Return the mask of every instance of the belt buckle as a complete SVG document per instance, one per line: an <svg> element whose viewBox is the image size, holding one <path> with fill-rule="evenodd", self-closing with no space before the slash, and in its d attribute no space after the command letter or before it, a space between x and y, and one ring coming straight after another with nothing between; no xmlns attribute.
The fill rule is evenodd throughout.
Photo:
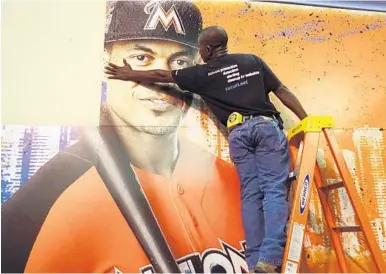
<svg viewBox="0 0 386 274"><path fill-rule="evenodd" d="M274 116L270 116L262 115L262 116L264 120L268 120L275 121L276 120Z"/></svg>

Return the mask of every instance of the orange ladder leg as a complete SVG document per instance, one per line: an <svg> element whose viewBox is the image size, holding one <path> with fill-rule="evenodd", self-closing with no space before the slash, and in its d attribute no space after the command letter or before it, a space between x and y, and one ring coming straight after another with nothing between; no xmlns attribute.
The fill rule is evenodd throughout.
<svg viewBox="0 0 386 274"><path fill-rule="evenodd" d="M334 229L342 232L349 231L362 231L366 240L374 261L379 272L386 272L386 265L375 237L372 228L371 228L369 219L364 209L361 201L356 189L350 173L347 166L342 153L331 129L323 129L324 135L331 151L342 180L342 183L346 190L351 203L358 220L359 224L359 229L356 229L356 227L348 227L336 228Z"/></svg>
<svg viewBox="0 0 386 274"><path fill-rule="evenodd" d="M296 188L290 217L287 242L284 253L282 271L286 273L297 273L299 269L301 256L302 254L305 229L307 224L310 200L311 187L313 182L317 150L319 142L320 132L310 132L305 134L297 178L296 183ZM290 141L290 148L293 146L298 147L300 144L299 139L302 136L298 135ZM292 158L292 165L294 166L296 162L296 158ZM296 149L290 149L294 151Z"/></svg>

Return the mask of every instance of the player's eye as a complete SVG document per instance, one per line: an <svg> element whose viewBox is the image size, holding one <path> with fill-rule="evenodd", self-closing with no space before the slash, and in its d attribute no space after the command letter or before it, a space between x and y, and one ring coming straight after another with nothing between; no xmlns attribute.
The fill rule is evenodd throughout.
<svg viewBox="0 0 386 274"><path fill-rule="evenodd" d="M137 57L136 55L137 60L142 61L143 61L147 58L143 55L138 55Z"/></svg>
<svg viewBox="0 0 386 274"><path fill-rule="evenodd" d="M173 70L178 69L180 69L188 67L193 65L193 61L187 58L180 57L180 58L175 59L170 62L170 65Z"/></svg>
<svg viewBox="0 0 386 274"><path fill-rule="evenodd" d="M130 61L130 65L135 66L146 66L150 64L153 58L144 54L138 54L134 55L131 55L129 59Z"/></svg>

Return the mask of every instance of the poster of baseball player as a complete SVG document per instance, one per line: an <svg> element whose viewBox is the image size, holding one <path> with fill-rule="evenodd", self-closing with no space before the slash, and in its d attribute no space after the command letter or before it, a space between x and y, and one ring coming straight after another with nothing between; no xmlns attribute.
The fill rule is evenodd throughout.
<svg viewBox="0 0 386 274"><path fill-rule="evenodd" d="M206 151L200 146L180 135L178 129L194 98L171 85L156 85L150 86L134 83L120 83L110 81L107 85L101 106L101 130L113 130L121 139L121 147L128 155L142 189L152 209L170 250L184 272L190 272L233 271L234 266L238 272L247 270L243 252L244 237L241 223L238 179L233 165ZM120 271L124 272L153 271L149 260L133 232L126 222L95 168L92 151L88 150L82 137L78 143L59 153L38 170L31 178L3 207L3 213L7 226L3 226L3 235L8 234L3 240L3 247L11 246L3 257L3 269L8 272L105 272ZM120 1L107 4L105 47L106 58L116 61L125 58L137 69L176 69L191 66L197 62L197 39L202 27L202 16L195 4L185 1ZM25 214L33 219L17 214ZM15 225L19 229L14 233Z"/></svg>
<svg viewBox="0 0 386 274"><path fill-rule="evenodd" d="M2 239L2 272L7 273L35 272L40 273L130 273L153 273L163 269L174 269L176 264L182 273L247 273L248 269L245 259L245 237L241 218L240 185L236 171L227 154L226 134L199 98L179 89L177 85L165 84L150 85L124 81L103 80L102 91L95 91L95 96L101 97L99 130L115 142L90 148L90 139L85 138L84 129L59 125L47 127L2 125ZM229 32L229 52L251 52L264 58L280 77L313 113L334 116L338 127L336 134L363 201L367 204L374 231L384 256L386 251L386 206L381 202L385 197L385 132L378 129L384 128L385 79L378 70L385 62L386 17L381 14L255 2L215 1L137 0L107 2L104 47L104 61L120 64L125 58L134 70L173 70L185 68L202 62L198 54L197 41L200 31L207 26L220 25ZM305 235L303 272L338 272L336 259L329 249L330 243L323 220L323 214L316 198L312 194L309 225ZM359 236L349 235L342 239L350 258L349 263L351 272L373 271ZM333 197L334 209L346 223L355 219L346 204L347 197L339 193ZM337 180L330 156L320 151L319 157L326 180ZM286 130L292 126L296 120L278 103ZM129 186L120 192L118 187L109 181L125 181Z"/></svg>

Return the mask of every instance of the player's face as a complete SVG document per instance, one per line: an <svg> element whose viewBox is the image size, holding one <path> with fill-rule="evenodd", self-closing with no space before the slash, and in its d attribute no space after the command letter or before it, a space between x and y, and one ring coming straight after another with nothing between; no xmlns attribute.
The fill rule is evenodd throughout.
<svg viewBox="0 0 386 274"><path fill-rule="evenodd" d="M177 128L187 108L186 99L176 84L163 84L145 85L126 81L108 80L107 102L110 107L128 126L132 126L138 130L157 135L169 134L177 130ZM151 70L160 69L165 70L182 69L193 65L195 58L196 52L190 48L174 42L141 40L135 41L117 42L112 45L110 52L110 61L122 65L124 57L134 70Z"/></svg>

